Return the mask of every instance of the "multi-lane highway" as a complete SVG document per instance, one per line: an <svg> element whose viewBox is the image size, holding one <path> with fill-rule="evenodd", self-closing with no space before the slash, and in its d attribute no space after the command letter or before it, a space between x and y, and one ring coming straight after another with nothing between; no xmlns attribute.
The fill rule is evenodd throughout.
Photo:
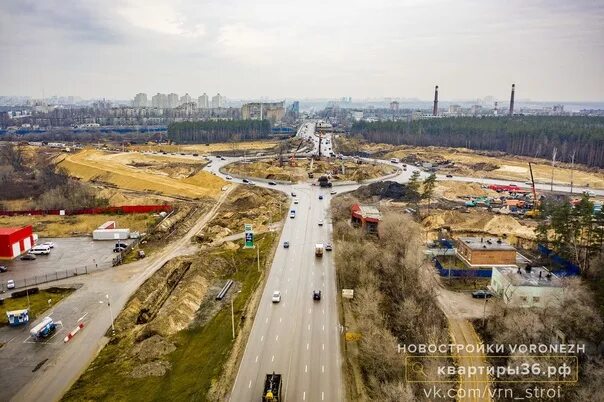
<svg viewBox="0 0 604 402"><path fill-rule="evenodd" d="M326 251L322 257L315 257L315 244L331 242L331 220L329 215L330 189L323 189L306 183L298 185L280 185L273 187L289 194L291 198L290 210L295 210L295 218L288 217L283 228L278 248L273 261L231 396L231 401L256 401L262 396L265 374L275 372L283 375L283 399L291 401L342 401L340 342L341 333L336 304L335 270L331 251ZM308 123L299 129L298 136L313 139L315 152L318 147L319 138L314 136L314 123ZM281 292L281 302L272 303L272 293L277 290ZM313 290L319 290L323 293L320 301L313 300ZM213 169L216 173L222 164L217 164ZM289 241L289 248L282 247L285 241ZM324 143L331 140L326 136ZM324 222L322 226L318 225L320 220Z"/></svg>

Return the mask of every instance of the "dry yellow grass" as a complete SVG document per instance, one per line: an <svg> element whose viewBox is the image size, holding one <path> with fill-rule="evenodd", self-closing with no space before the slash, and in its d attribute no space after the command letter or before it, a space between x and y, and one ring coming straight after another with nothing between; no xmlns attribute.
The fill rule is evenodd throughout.
<svg viewBox="0 0 604 402"><path fill-rule="evenodd" d="M388 158L392 157L403 158L410 155L415 155L428 161L447 160L455 161L456 166L450 172L460 175L483 178L484 177L507 180L522 181L530 181L530 175L528 161L532 163L534 178L537 183L550 183L552 176L552 170L551 165L541 159L523 157L501 156L492 156L480 155L470 150L462 149L431 147L422 148L414 147L402 147L385 155ZM572 171L574 186L581 187L604 188L604 173L570 168L568 164L557 165L554 171L554 184L570 185ZM475 165L481 163L495 164L498 168L488 171L477 169Z"/></svg>
<svg viewBox="0 0 604 402"><path fill-rule="evenodd" d="M217 152L240 150L268 150L277 146L278 142L266 140L268 141L254 141L246 142L224 143L214 143L207 145L203 144L181 145L158 145L154 144L136 145L130 147L129 149L147 151L159 151L160 149L166 152L196 152L200 153Z"/></svg>
<svg viewBox="0 0 604 402"><path fill-rule="evenodd" d="M149 225L154 223L156 218L149 214L132 214L128 215L88 215L66 216L51 215L35 216L16 216L10 217L4 216L0 216L0 226L21 226L32 225L35 233L42 237L69 237L75 235L90 235L92 231L105 222L109 220L115 220L120 228L128 228L134 231L144 232L148 229Z"/></svg>
<svg viewBox="0 0 604 402"><path fill-rule="evenodd" d="M207 172L201 171L194 175L194 180L170 177L167 173L134 167L128 165L136 162L143 163L154 161L165 157L132 153L109 153L91 149L86 149L74 154L66 156L58 162L58 166L64 168L72 175L86 181L97 181L109 183L121 188L138 191L145 191L162 194L197 199L209 197L214 198L218 197L225 181Z"/></svg>

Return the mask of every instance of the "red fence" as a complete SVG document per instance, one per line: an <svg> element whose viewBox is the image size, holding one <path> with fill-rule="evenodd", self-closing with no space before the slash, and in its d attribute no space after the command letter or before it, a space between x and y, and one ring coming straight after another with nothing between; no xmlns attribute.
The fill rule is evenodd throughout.
<svg viewBox="0 0 604 402"><path fill-rule="evenodd" d="M149 213L169 212L173 208L169 205L142 205L138 206L119 206L113 207L91 208L72 210L61 210L57 209L49 210L35 210L13 211L0 211L0 216L32 215L61 215L61 211L64 211L64 215L75 215L98 214L126 214Z"/></svg>

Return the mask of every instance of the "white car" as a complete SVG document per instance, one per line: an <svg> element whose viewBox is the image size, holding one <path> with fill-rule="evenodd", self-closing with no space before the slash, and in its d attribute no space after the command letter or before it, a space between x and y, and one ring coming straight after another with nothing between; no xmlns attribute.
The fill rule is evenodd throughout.
<svg viewBox="0 0 604 402"><path fill-rule="evenodd" d="M227 175L225 178L227 179L225 180L232 180L232 176Z"/></svg>
<svg viewBox="0 0 604 402"><path fill-rule="evenodd" d="M48 241L43 243L40 245L51 247L49 248L53 248L55 247L55 243L50 241Z"/></svg>
<svg viewBox="0 0 604 402"><path fill-rule="evenodd" d="M14 279L13 281L12 279L7 281L7 289L13 289L15 288L15 284Z"/></svg>
<svg viewBox="0 0 604 402"><path fill-rule="evenodd" d="M323 226L324 221L321 219L318 221L318 225L320 226Z"/></svg>
<svg viewBox="0 0 604 402"><path fill-rule="evenodd" d="M299 204L299 201L296 197L293 201L294 204Z"/></svg>
<svg viewBox="0 0 604 402"><path fill-rule="evenodd" d="M281 295L280 291L274 291L272 297L272 303L279 303L281 300Z"/></svg>
<svg viewBox="0 0 604 402"><path fill-rule="evenodd" d="M332 195L338 194L337 193L337 191L333 190L329 193Z"/></svg>

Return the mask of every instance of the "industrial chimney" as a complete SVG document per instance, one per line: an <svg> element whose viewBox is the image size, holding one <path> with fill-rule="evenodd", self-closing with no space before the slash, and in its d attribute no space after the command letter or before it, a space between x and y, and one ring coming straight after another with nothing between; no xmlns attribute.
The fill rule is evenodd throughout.
<svg viewBox="0 0 604 402"><path fill-rule="evenodd" d="M512 116L513 116L514 108L514 104L515 88L515 84L512 84L511 95L510 100L510 104L509 115Z"/></svg>
<svg viewBox="0 0 604 402"><path fill-rule="evenodd" d="M435 87L434 101L433 112L433 116L435 116L437 115L438 107L438 85L436 86Z"/></svg>

